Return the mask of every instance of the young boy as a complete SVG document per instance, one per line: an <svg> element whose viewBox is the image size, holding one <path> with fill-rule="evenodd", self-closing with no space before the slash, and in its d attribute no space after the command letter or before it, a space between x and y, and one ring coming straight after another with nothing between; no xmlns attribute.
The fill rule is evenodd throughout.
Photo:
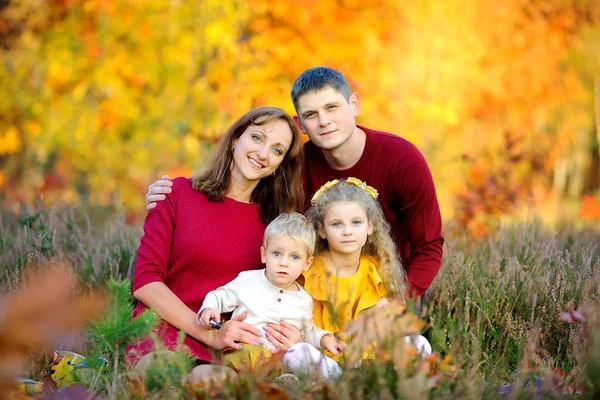
<svg viewBox="0 0 600 400"><path fill-rule="evenodd" d="M334 338L333 334L315 326L313 320L313 299L295 280L312 265L316 238L313 227L305 217L298 213L280 214L265 230L263 245L260 249L262 261L266 265L265 269L241 272L232 282L208 293L196 317L196 322L206 329L219 328L220 314L233 311L233 317L247 312L247 318L243 321L257 327L265 336L256 345L244 345L242 350L227 351L223 353L223 362L238 371L251 369L269 358L271 353L277 351L266 338L268 334L263 330L270 324L277 324L283 320L297 328L306 343L299 343L291 347L283 357L283 365L294 372L309 373L317 371L324 379L340 374L340 367L335 361L322 355L316 348L325 348L336 356L344 350L346 344Z"/></svg>

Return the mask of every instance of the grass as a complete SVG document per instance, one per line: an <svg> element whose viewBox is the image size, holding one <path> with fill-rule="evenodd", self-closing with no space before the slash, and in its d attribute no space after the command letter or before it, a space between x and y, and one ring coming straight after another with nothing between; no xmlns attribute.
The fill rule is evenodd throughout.
<svg viewBox="0 0 600 400"><path fill-rule="evenodd" d="M408 358L397 352L399 332L410 328L410 319L400 318L383 331L380 340L381 353L376 361L354 368L347 368L341 381L301 387L296 395L319 399L356 398L526 398L543 394L547 398L562 398L579 389L589 398L600 392L600 335L596 319L600 292L600 227L577 228L566 226L555 233L533 223L500 228L491 237L484 240L448 235L442 269L424 299L421 316L425 323L424 333L439 354L425 361ZM121 311L133 301L129 292L118 285L127 285L131 277L141 230L127 226L122 215L114 214L97 224L79 210L54 208L40 210L17 217L0 212L0 289L7 293L18 291L26 272L58 258L71 265L83 283L90 288L112 284L110 304L117 304ZM102 354L109 361L92 366L94 380L85 382L86 391L108 398L159 398L167 394L181 398L277 398L283 394L268 371L245 377L236 383L209 388L190 387L182 377L187 361L156 368L145 386L134 382L131 371L123 359L122 348L110 347L110 343L125 343L124 339L143 331L140 326L128 328L128 316L113 309L86 329L82 352L92 358ZM30 353L27 375L35 379L42 379L48 374L46 353ZM560 312L570 308L585 310L587 322L578 324L559 320ZM103 348L102 338L111 337Z"/></svg>

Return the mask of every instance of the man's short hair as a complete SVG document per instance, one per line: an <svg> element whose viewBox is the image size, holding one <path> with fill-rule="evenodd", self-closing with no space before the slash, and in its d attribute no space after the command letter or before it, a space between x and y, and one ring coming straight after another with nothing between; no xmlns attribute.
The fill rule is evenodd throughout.
<svg viewBox="0 0 600 400"><path fill-rule="evenodd" d="M329 87L342 94L348 102L352 92L346 79L342 73L330 67L319 66L305 70L295 81L291 90L291 97L297 113L299 114L298 100L303 95L310 92L315 92L324 88Z"/></svg>
<svg viewBox="0 0 600 400"><path fill-rule="evenodd" d="M308 257L312 256L314 252L316 240L316 234L312 225L305 216L296 212L291 213L282 213L271 222L267 227L264 234L263 247L267 249L269 239L276 237L280 237L287 236L299 241L305 245L307 249Z"/></svg>

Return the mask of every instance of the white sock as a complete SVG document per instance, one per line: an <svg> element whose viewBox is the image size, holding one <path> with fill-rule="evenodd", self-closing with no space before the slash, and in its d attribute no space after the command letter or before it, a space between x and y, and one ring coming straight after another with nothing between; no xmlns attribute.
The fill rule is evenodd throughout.
<svg viewBox="0 0 600 400"><path fill-rule="evenodd" d="M424 336L420 335L412 335L404 337L405 342L413 344L417 349L417 350L421 355L426 356L430 355L432 352L432 348L429 342Z"/></svg>

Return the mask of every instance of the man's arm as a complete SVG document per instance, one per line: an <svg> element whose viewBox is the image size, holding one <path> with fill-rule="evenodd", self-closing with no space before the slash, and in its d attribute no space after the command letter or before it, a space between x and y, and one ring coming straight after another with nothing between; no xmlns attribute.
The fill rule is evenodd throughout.
<svg viewBox="0 0 600 400"><path fill-rule="evenodd" d="M410 248L410 260L406 268L410 296L420 296L427 290L440 269L443 250L442 220L432 175L425 159L415 146L399 162L396 173L398 180L395 186L396 196L401 201L400 208L402 209L407 229L406 235Z"/></svg>

